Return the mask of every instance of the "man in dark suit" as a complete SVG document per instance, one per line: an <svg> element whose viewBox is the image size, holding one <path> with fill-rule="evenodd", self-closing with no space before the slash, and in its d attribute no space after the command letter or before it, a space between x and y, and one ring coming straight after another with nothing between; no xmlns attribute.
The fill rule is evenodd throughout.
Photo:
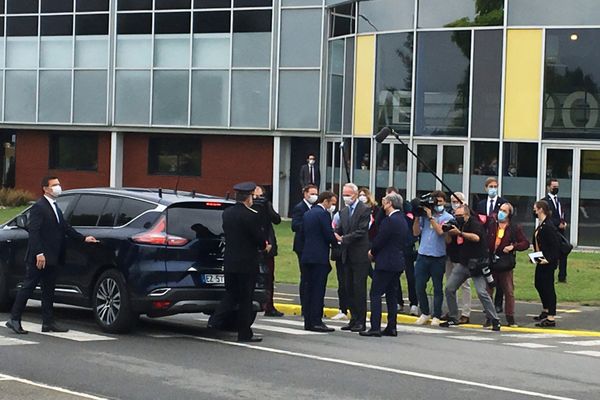
<svg viewBox="0 0 600 400"><path fill-rule="evenodd" d="M409 234L407 221L402 211L403 200L401 195L392 193L385 196L382 201L382 207L386 215L380 222L378 232L374 239L369 255L375 260L375 266L370 294L371 306L371 327L369 331L360 332L360 336L397 336L397 322L398 290L400 274L405 268L405 261L404 252ZM386 303L388 311L387 326L382 333L381 328L381 297L384 293L386 297Z"/></svg>
<svg viewBox="0 0 600 400"><path fill-rule="evenodd" d="M547 195L541 200L545 200L548 203L551 214L549 217L550 221L558 230L563 235L565 235L565 230L567 226L565 212L558 198L559 188L559 180L551 177L547 182ZM561 283L566 283L567 279L567 256L561 256L558 263L558 281Z"/></svg>
<svg viewBox="0 0 600 400"><path fill-rule="evenodd" d="M336 237L341 246L341 260L344 265L347 295L351 314L351 319L348 325L341 328L345 330L350 330L354 332L364 331L365 329L367 307L366 302L366 284L371 264L368 255L370 245L368 235L369 225L372 209L358 200L358 187L352 183L346 183L343 188L343 197L346 207L340 211L340 221L336 228Z"/></svg>
<svg viewBox="0 0 600 400"><path fill-rule="evenodd" d="M494 177L488 177L485 182L485 190L488 195L486 199L484 199L479 202L475 211L479 214L479 218L487 232L490 227L490 223L493 223L501 205L508 201L498 195L498 180ZM503 300L504 294L500 287L497 287L494 299L495 308L497 313L501 313L503 310Z"/></svg>
<svg viewBox="0 0 600 400"><path fill-rule="evenodd" d="M303 219L304 214L315 204L318 198L318 190L316 186L312 185L308 185L303 188L303 200L294 206L291 215L292 219L291 228L294 233L293 250L296 254L298 258L300 275L299 290L300 304L303 304L304 291L305 287L303 276L303 268L301 260L302 253L304 246Z"/></svg>
<svg viewBox="0 0 600 400"><path fill-rule="evenodd" d="M317 204L304 214L303 219L304 238L305 244L301 259L304 269L305 288L303 309L304 313L304 329L319 332L330 332L335 329L326 326L322 321L324 300L328 275L331 270L329 263L330 246L337 242L332 226L331 212L335 207L334 202L335 194L331 192L324 192L319 195Z"/></svg>
<svg viewBox="0 0 600 400"><path fill-rule="evenodd" d="M252 314L253 298L259 266L259 251L271 252L271 247L261 229L261 223L258 212L251 208L253 204L253 194L257 184L250 182L245 182L236 185L232 188L236 191L236 204L226 209L222 214L224 236L226 241L224 257L225 287L226 293L213 316L215 321L222 315L234 309L238 304L237 321L238 342L260 342L263 338L254 336L251 328L252 322ZM209 321L209 326L213 324Z"/></svg>
<svg viewBox="0 0 600 400"><path fill-rule="evenodd" d="M302 165L300 172L300 184L302 188L303 188L310 184L314 185L319 188L320 182L320 174L319 167L316 161L316 156L312 153L307 156L307 164Z"/></svg>
<svg viewBox="0 0 600 400"><path fill-rule="evenodd" d="M83 242L94 243L99 242L92 236L85 237L72 228L68 222L64 220L62 212L56 202L62 191L59 180L56 176L43 177L41 184L44 195L30 208L28 227L29 239L25 257L26 271L26 276L22 287L18 293L11 311L11 318L5 325L18 334L27 334L21 324L21 317L27 302L37 285L41 282L42 286L42 332L67 332L68 330L56 324L53 317L53 306L54 294L57 270L65 263L66 237Z"/></svg>

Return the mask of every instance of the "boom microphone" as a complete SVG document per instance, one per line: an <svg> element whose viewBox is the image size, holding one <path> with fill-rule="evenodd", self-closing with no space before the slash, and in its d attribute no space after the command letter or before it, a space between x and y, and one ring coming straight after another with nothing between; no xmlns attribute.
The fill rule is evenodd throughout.
<svg viewBox="0 0 600 400"><path fill-rule="evenodd" d="M375 136L375 138L376 142L381 143L391 134L391 129L388 127L383 127Z"/></svg>

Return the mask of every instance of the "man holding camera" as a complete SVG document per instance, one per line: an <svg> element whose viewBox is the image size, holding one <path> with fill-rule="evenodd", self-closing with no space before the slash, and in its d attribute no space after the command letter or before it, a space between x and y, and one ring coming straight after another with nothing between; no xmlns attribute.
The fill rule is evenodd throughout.
<svg viewBox="0 0 600 400"><path fill-rule="evenodd" d="M442 225L453 217L445 211L446 195L440 191L433 191L426 200L421 199L418 211L413 223L413 234L420 237L418 252L415 268L415 284L422 315L416 321L416 325L423 325L430 321L432 326L439 326L442 313L443 295L443 277L445 269L446 247ZM428 279L432 278L434 293L433 299L434 305L433 320L431 316L429 302L426 290Z"/></svg>
<svg viewBox="0 0 600 400"><path fill-rule="evenodd" d="M459 325L458 308L456 294L457 290L467 279L471 277L487 318L491 322L493 331L500 331L500 322L491 298L487 291L487 283L494 284L488 264L488 253L485 230L477 218L471 218L469 206L462 204L455 211L454 215L456 223L447 229L449 237L456 237L456 241L459 247L459 258L460 264L456 265L447 281L445 290L450 319L439 325L445 327Z"/></svg>

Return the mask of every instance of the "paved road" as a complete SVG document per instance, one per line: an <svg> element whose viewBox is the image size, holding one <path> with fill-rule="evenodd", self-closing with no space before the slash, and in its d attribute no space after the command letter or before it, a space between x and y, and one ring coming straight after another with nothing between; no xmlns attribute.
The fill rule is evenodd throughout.
<svg viewBox="0 0 600 400"><path fill-rule="evenodd" d="M260 345L237 344L231 334L214 332L206 329L206 317L201 314L177 316L155 320L142 319L136 331L128 335L108 335L98 331L89 311L61 306L57 313L62 322L73 330L65 334L40 334L39 303L31 302L24 319L26 328L33 330L29 335L17 337L4 327L0 328L0 399L166 399L390 399L533 399L538 398L596 400L600 391L600 338L559 335L512 333L458 328L450 329L400 325L398 338L366 338L338 330L330 335L303 331L299 317L271 318L258 317L254 330L266 338ZM0 320L5 321L8 314L0 314ZM341 323L327 322L337 328Z"/></svg>

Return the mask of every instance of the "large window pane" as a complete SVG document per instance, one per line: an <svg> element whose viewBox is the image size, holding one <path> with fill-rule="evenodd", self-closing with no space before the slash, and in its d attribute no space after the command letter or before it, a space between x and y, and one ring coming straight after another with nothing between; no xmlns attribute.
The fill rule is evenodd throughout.
<svg viewBox="0 0 600 400"><path fill-rule="evenodd" d="M280 49L280 66L285 67L319 67L320 63L322 32L321 28L322 18L322 9L307 9L305 10L282 10Z"/></svg>
<svg viewBox="0 0 600 400"><path fill-rule="evenodd" d="M560 191L559 198L565 219L570 222L570 212L572 208L572 202L571 197L573 181L572 171L573 161L573 150L569 149L548 149L546 154L547 158L546 163L546 183L551 178L559 180ZM587 174L590 174L586 176L594 176L598 170L596 162L592 159L590 163L585 162L586 166L586 170L581 169L581 179ZM564 234L568 238L570 234L570 224L568 224ZM584 162L584 158L585 151L582 151L582 166ZM580 189L584 183L580 181ZM590 196L587 192L584 196ZM548 186L544 185L546 191Z"/></svg>
<svg viewBox="0 0 600 400"><path fill-rule="evenodd" d="M473 75L472 127L472 137L498 138L500 130L500 108L502 77L502 68L503 34L501 30L493 30L489 31L475 31L474 44Z"/></svg>
<svg viewBox="0 0 600 400"><path fill-rule="evenodd" d="M319 71L280 71L279 82L280 82L279 95L279 115L278 124L280 128L315 129L319 128L318 117L319 119L319 92L320 76Z"/></svg>
<svg viewBox="0 0 600 400"><path fill-rule="evenodd" d="M5 121L26 122L35 122L36 102L36 92L37 76L35 71L6 71L6 79L5 96L6 100L5 107Z"/></svg>
<svg viewBox="0 0 600 400"><path fill-rule="evenodd" d="M237 11L234 13L233 26L233 32L271 32L272 14L271 10L259 10L255 11Z"/></svg>
<svg viewBox="0 0 600 400"><path fill-rule="evenodd" d="M150 71L117 71L116 76L116 101L115 108L116 112L115 119L117 123L128 124L140 124L145 125L149 123L150 87Z"/></svg>
<svg viewBox="0 0 600 400"><path fill-rule="evenodd" d="M76 11L80 12L91 11L109 11L109 4L110 0L77 0L76 7Z"/></svg>
<svg viewBox="0 0 600 400"><path fill-rule="evenodd" d="M206 34L194 34L193 45L193 67L214 68L229 68L230 62L230 37L232 36L228 33L210 33Z"/></svg>
<svg viewBox="0 0 600 400"><path fill-rule="evenodd" d="M232 99L231 122L232 126L241 127L269 127L269 108L270 86L269 71L232 71Z"/></svg>
<svg viewBox="0 0 600 400"><path fill-rule="evenodd" d="M353 182L360 187L370 187L370 166L371 144L371 139L355 139L354 142L355 150L354 154L353 177Z"/></svg>
<svg viewBox="0 0 600 400"><path fill-rule="evenodd" d="M171 136L169 137L153 137L149 139L148 158L148 174L201 176L201 141L199 137L195 136Z"/></svg>
<svg viewBox="0 0 600 400"><path fill-rule="evenodd" d="M195 12L194 16L193 33L229 33L231 24L231 11L212 11L210 12Z"/></svg>
<svg viewBox="0 0 600 400"><path fill-rule="evenodd" d="M536 25L559 25L563 26L574 25L597 25L600 18L600 11L597 0L577 0L577 2L572 2L561 0L511 0L508 9L508 25L523 25L527 26Z"/></svg>
<svg viewBox="0 0 600 400"><path fill-rule="evenodd" d="M34 16L25 16L23 17L8 17L6 21L6 32L7 36L38 36L38 17Z"/></svg>
<svg viewBox="0 0 600 400"><path fill-rule="evenodd" d="M415 135L431 135L466 136L468 131L470 55L471 31L457 31L453 32L419 32L417 62L416 105L417 117Z"/></svg>
<svg viewBox="0 0 600 400"><path fill-rule="evenodd" d="M471 142L471 178L470 182L471 200L471 205L476 205L479 200L483 199L488 195L485 192L485 180L489 177L498 177L498 159L499 145L495 142Z"/></svg>
<svg viewBox="0 0 600 400"><path fill-rule="evenodd" d="M578 237L578 244L586 246L600 246L600 237L598 234L598 225L600 222L600 201L597 194L600 193L600 171L598 167L600 160L600 151L586 150L581 151L581 177L579 186L580 190ZM561 194L563 191L563 184L561 180L560 185ZM563 202L560 198L561 207Z"/></svg>
<svg viewBox="0 0 600 400"><path fill-rule="evenodd" d="M394 147L393 174L393 180L392 185L399 190L401 195L406 199L407 177L407 163L408 151L406 150L406 146L399 144L395 144Z"/></svg>
<svg viewBox="0 0 600 400"><path fill-rule="evenodd" d="M70 122L71 108L71 71L40 71L39 100L39 115L38 120L41 122Z"/></svg>
<svg viewBox="0 0 600 400"><path fill-rule="evenodd" d="M59 15L57 16L43 16L41 19L41 28L40 32L41 36L64 36L73 34L73 15Z"/></svg>
<svg viewBox="0 0 600 400"><path fill-rule="evenodd" d="M233 67L269 67L271 60L271 32L247 32L245 33L233 33Z"/></svg>
<svg viewBox="0 0 600 400"><path fill-rule="evenodd" d="M11 14L28 13L38 13L39 0L7 0L7 6L6 11Z"/></svg>
<svg viewBox="0 0 600 400"><path fill-rule="evenodd" d="M376 126L374 130L378 131L385 126L390 126L399 133L408 135L410 133L411 113L412 67L413 33L398 33L392 34L380 35L377 40L376 79Z"/></svg>
<svg viewBox="0 0 600 400"><path fill-rule="evenodd" d="M36 68L38 65L38 38L22 37L8 37L6 40L6 66L10 68Z"/></svg>
<svg viewBox="0 0 600 400"><path fill-rule="evenodd" d="M188 71L154 71L153 118L153 124L164 125L188 125L188 98L189 76Z"/></svg>
<svg viewBox="0 0 600 400"><path fill-rule="evenodd" d="M46 36L41 37L40 46L41 46L40 53L40 67L47 68L70 68L72 64L73 39L72 36Z"/></svg>
<svg viewBox="0 0 600 400"><path fill-rule="evenodd" d="M132 14L122 14L118 15L117 22L117 34L148 34L152 33L152 14L148 13L136 13Z"/></svg>
<svg viewBox="0 0 600 400"><path fill-rule="evenodd" d="M230 8L231 6L232 1L230 0L194 0L194 2L193 7L198 9L205 8Z"/></svg>
<svg viewBox="0 0 600 400"><path fill-rule="evenodd" d="M402 29L412 29L414 25L414 0L370 0L372 1L361 2L359 5L358 33L390 31Z"/></svg>
<svg viewBox="0 0 600 400"><path fill-rule="evenodd" d="M100 36L90 35L88 36L76 36L75 41L75 67L80 68L106 68L108 65L108 36Z"/></svg>
<svg viewBox="0 0 600 400"><path fill-rule="evenodd" d="M386 193L386 189L389 185L390 171L390 144L386 144L376 143L376 167L375 190L375 199L379 203Z"/></svg>
<svg viewBox="0 0 600 400"><path fill-rule="evenodd" d="M153 1L151 0L118 0L118 10L151 10Z"/></svg>
<svg viewBox="0 0 600 400"><path fill-rule="evenodd" d="M41 0L41 9L42 13L52 13L69 12L73 12L73 0Z"/></svg>
<svg viewBox="0 0 600 400"><path fill-rule="evenodd" d="M355 29L356 3L351 3L349 4L345 4L331 9L330 20L330 28L329 37L335 37L347 35L355 33Z"/></svg>
<svg viewBox="0 0 600 400"><path fill-rule="evenodd" d="M600 73L600 55L597 51L597 44L600 39L600 30L594 29L586 29L572 30L560 29L562 30L547 30L546 43L545 68L544 118L543 133L545 138L575 138L596 139L600 138L600 92L597 81Z"/></svg>
<svg viewBox="0 0 600 400"><path fill-rule="evenodd" d="M56 134L50 135L50 146L49 169L55 169L95 170L97 170L98 154L98 134L86 134L79 132L68 134ZM102 205L97 211L102 210ZM77 209L81 203L80 199Z"/></svg>
<svg viewBox="0 0 600 400"><path fill-rule="evenodd" d="M354 79L354 58L355 38L346 38L346 55L344 69L344 102L343 117L342 134L352 134L353 118Z"/></svg>
<svg viewBox="0 0 600 400"><path fill-rule="evenodd" d="M5 64L5 39L4 37L0 37L0 68L3 68Z"/></svg>
<svg viewBox="0 0 600 400"><path fill-rule="evenodd" d="M190 34L164 34L155 36L155 67L170 68L188 68L189 64L190 50Z"/></svg>
<svg viewBox="0 0 600 400"><path fill-rule="evenodd" d="M83 15L76 15L76 35L108 35L109 21L109 14L85 14Z"/></svg>
<svg viewBox="0 0 600 400"><path fill-rule="evenodd" d="M432 28L460 26L482 26L503 25L503 14L504 0L490 0L486 1L474 0L427 0L425 1L419 1L418 27L425 28Z"/></svg>
<svg viewBox="0 0 600 400"><path fill-rule="evenodd" d="M345 43L344 39L329 41L328 78L328 99L327 118L328 124L327 131L333 133L337 133L341 132L342 124L342 113L344 93L343 91L344 79L344 47Z"/></svg>
<svg viewBox="0 0 600 400"><path fill-rule="evenodd" d="M206 71L194 71L192 78L192 125L201 126L227 126L228 122L229 80L229 71Z"/></svg>
<svg viewBox="0 0 600 400"><path fill-rule="evenodd" d="M155 13L154 19L155 17L155 34L168 34L191 33L191 12L178 12L176 13Z"/></svg>
<svg viewBox="0 0 600 400"><path fill-rule="evenodd" d="M106 123L107 75L106 71L75 71L74 84L73 121L77 123L93 123L102 124ZM90 93L94 94L92 97Z"/></svg>
<svg viewBox="0 0 600 400"><path fill-rule="evenodd" d="M117 67L134 68L150 68L152 61L152 35L118 35L117 40Z"/></svg>

